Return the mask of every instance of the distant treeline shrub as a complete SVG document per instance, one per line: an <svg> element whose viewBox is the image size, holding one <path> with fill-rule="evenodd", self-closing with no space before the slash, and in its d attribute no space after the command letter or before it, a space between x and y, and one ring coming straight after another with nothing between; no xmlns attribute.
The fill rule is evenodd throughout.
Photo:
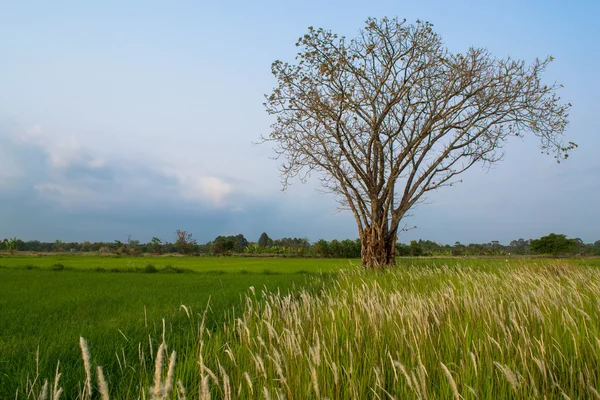
<svg viewBox="0 0 600 400"><path fill-rule="evenodd" d="M155 237L148 243L130 239L125 242L117 240L113 242L63 242L58 240L54 242L26 241L16 239L0 241L0 251L11 254L14 250L19 251L40 253L51 252L88 252L110 254L117 256L139 256L145 254L167 255L172 254L197 255L233 255L305 257L340 258L360 258L361 244L358 239L333 240L329 241L322 239L312 243L306 238L290 238L272 239L264 232L257 242L249 242L242 234L227 236L220 236L205 244L199 244L186 231L177 231L176 241L172 243L163 241ZM488 256L513 255L535 255L544 254L556 256L563 255L600 256L600 240L593 243L584 243L580 238L568 239L565 235L551 234L542 238L526 240L522 238L512 241L507 245L502 245L497 241L463 244L457 241L452 245L439 243L429 240L412 240L408 244L396 243L396 256Z"/></svg>

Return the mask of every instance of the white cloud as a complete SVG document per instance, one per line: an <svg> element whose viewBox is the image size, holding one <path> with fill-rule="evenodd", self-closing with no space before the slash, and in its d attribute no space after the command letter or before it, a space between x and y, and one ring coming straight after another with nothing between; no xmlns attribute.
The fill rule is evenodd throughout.
<svg viewBox="0 0 600 400"><path fill-rule="evenodd" d="M201 181L203 188L204 195L209 199L216 205L220 205L225 199L232 191L232 186L220 179L215 177L209 177L207 178L203 178Z"/></svg>
<svg viewBox="0 0 600 400"><path fill-rule="evenodd" d="M39 123L25 130L8 136L8 140L16 144L21 150L32 151L41 162L31 166L32 170L24 170L18 165L27 165L20 153L0 148L0 187L7 187L11 181L18 182L22 178L19 174L29 177L27 183L23 183L34 190L39 197L55 202L66 208L80 207L87 208L102 208L117 204L140 203L151 201L165 201L178 203L181 207L222 208L238 208L235 212L240 212L241 203L233 198L232 194L242 192L247 194L251 192L251 187L245 187L244 182L233 182L206 172L198 174L194 172L202 169L195 165L186 165L186 159L174 159L175 165L155 159L152 164L106 153L96 155L94 151L73 136L48 134Z"/></svg>
<svg viewBox="0 0 600 400"><path fill-rule="evenodd" d="M228 196L234 191L230 184L219 178L215 177L195 177L178 175L178 177L181 187L181 194L185 197L192 199L201 199L208 200L215 206L224 206Z"/></svg>
<svg viewBox="0 0 600 400"><path fill-rule="evenodd" d="M20 135L19 139L24 142L40 147L47 155L52 167L57 168L66 168L74 164L83 164L93 168L97 168L104 165L104 161L96 156L88 149L84 148L76 138L72 135L54 135L46 134L41 124L35 124Z"/></svg>

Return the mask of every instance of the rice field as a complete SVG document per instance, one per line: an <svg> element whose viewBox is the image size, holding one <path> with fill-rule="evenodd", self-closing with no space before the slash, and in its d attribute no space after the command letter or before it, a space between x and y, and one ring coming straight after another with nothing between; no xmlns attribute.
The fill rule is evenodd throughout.
<svg viewBox="0 0 600 400"><path fill-rule="evenodd" d="M414 259L402 260L402 266L383 272L366 271L339 260L257 260L229 259L230 263L273 261L271 268L238 266L221 273L199 266L187 268L205 273L98 273L94 268L51 270L52 264L36 270L17 263L0 268L0 398L161 399L248 399L253 398L318 399L407 399L600 398L600 270L598 260ZM294 262L323 263L317 271ZM19 344L19 334L30 339Z"/></svg>

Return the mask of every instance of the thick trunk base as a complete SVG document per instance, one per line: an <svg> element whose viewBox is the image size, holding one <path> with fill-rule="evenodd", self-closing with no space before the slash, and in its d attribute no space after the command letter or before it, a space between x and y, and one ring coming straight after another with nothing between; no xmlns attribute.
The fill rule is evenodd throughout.
<svg viewBox="0 0 600 400"><path fill-rule="evenodd" d="M396 240L395 235L385 235L381 234L375 230L369 228L364 230L361 239L361 250L362 266L366 268L377 269L382 269L386 267L393 266L395 263L395 244Z"/></svg>

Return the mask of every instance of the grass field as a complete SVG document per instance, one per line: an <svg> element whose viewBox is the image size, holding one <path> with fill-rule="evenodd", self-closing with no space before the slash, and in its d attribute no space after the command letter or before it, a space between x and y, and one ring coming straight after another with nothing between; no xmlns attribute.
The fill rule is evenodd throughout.
<svg viewBox="0 0 600 400"><path fill-rule="evenodd" d="M183 340L187 333L179 334L190 324L181 317L180 305L184 304L197 312L203 311L211 298L206 326L214 330L224 322L225 313L238 306L249 287L279 289L283 292L305 285L314 275L338 270L349 265L347 260L260 259L238 258L159 257L131 258L76 256L51 256L23 257L0 257L0 398L14 397L16 388L21 387L36 369L36 352L39 345L39 372L41 376L49 376L54 373L57 360L61 360L65 390L70 386L74 390L66 393L68 398L74 397L83 372L80 367L81 359L77 344L80 336L84 336L98 350L97 354L107 353L109 359L103 360L110 375L119 368L114 352L124 348L126 359L137 358L137 347L126 346L130 343L148 342L148 334L158 337L163 317L176 340ZM159 273L145 273L147 264L153 264ZM318 280L328 280L325 275Z"/></svg>
<svg viewBox="0 0 600 400"><path fill-rule="evenodd" d="M279 273L332 271L349 266L349 260L329 259L272 258L218 257L149 256L142 257L98 256L90 255L39 255L35 256L10 256L0 257L0 266L16 268L47 269L58 263L68 269L83 270L94 270L102 272L122 272L140 270L151 264L159 269L167 266L197 272L213 272L222 273L226 272Z"/></svg>
<svg viewBox="0 0 600 400"><path fill-rule="evenodd" d="M44 378L53 383L58 359L64 398L76 398L85 389L85 375L78 338L85 337L91 351L91 364L102 366L113 399L151 397L148 391L154 384L157 352L164 337L169 350L178 352L174 378L186 386L188 398L196 398L205 384L214 398L366 398L453 398L458 394L465 398L594 397L600 382L600 260L454 259L402 259L402 267L390 272L367 272L351 267L348 260L165 257L129 258L74 256L13 257L0 259L0 398L32 398L40 397ZM207 303L204 325L200 326Z"/></svg>

